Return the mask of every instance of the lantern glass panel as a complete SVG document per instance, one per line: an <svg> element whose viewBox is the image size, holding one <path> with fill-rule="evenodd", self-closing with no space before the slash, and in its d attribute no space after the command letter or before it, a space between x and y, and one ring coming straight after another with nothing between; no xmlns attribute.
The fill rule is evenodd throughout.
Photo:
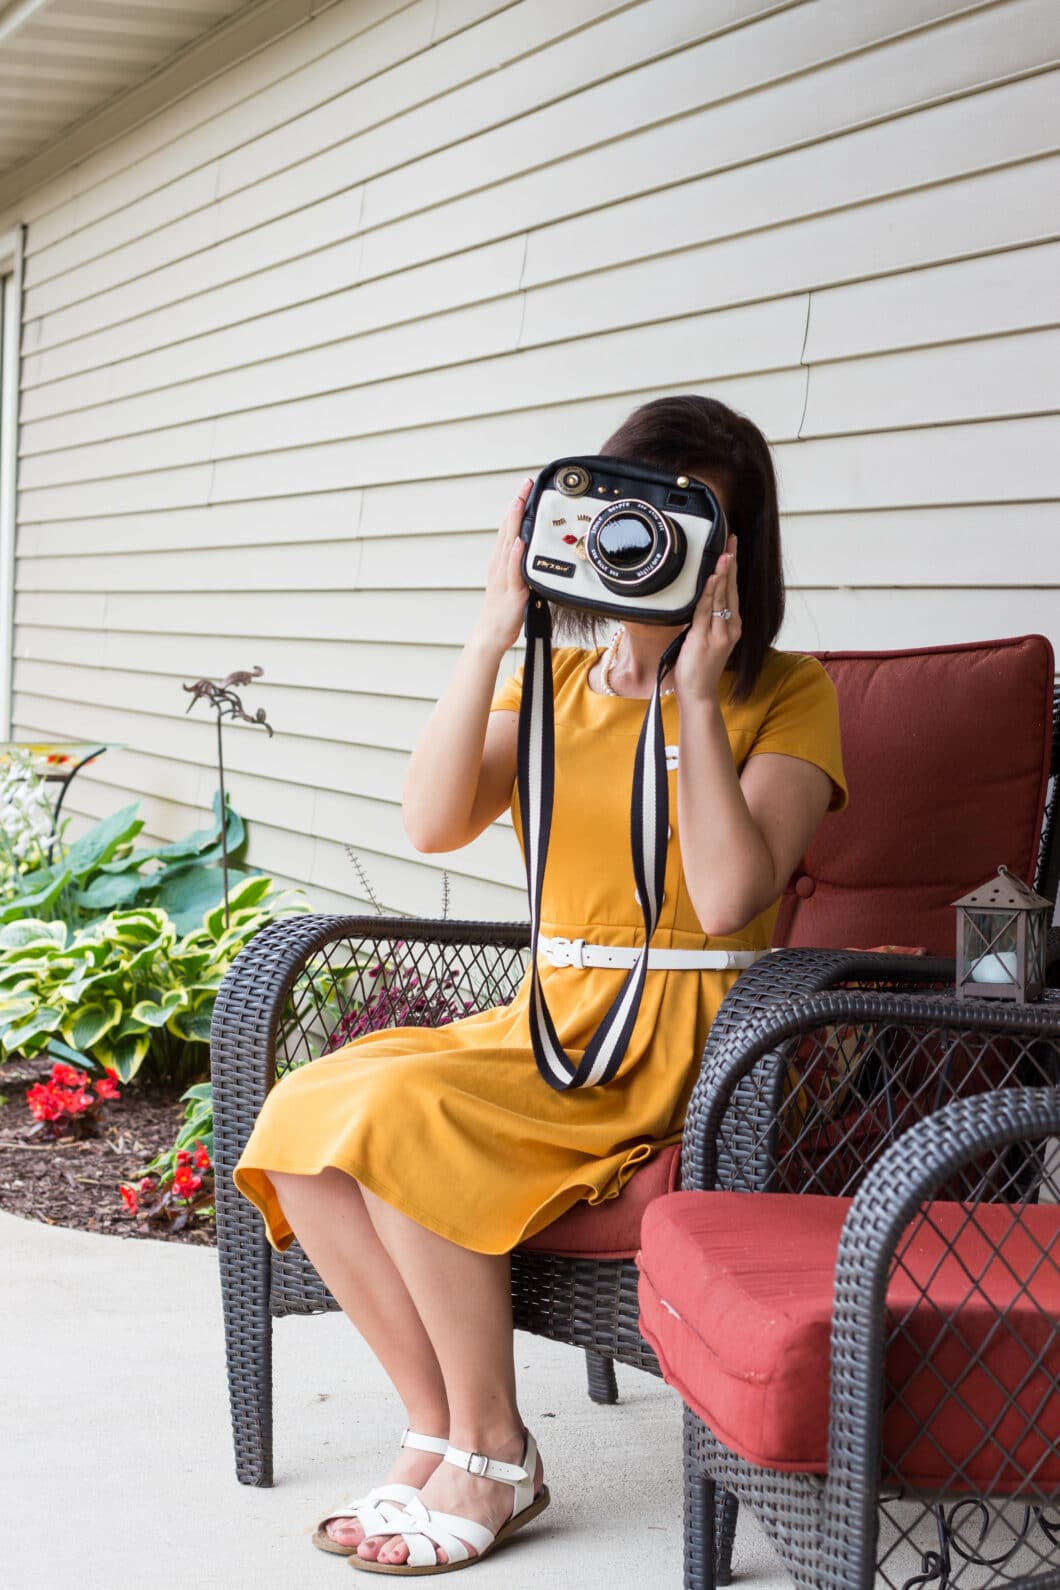
<svg viewBox="0 0 1060 1590"><path fill-rule="evenodd" d="M971 980L986 983L1016 983L1018 969L1017 942L1017 917L1011 913L971 911L965 916L965 957Z"/></svg>

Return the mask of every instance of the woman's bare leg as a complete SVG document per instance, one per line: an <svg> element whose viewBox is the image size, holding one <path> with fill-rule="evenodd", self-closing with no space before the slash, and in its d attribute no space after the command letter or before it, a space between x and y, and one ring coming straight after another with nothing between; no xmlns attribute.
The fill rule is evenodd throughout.
<svg viewBox="0 0 1060 1590"><path fill-rule="evenodd" d="M363 1188L362 1195L373 1224L400 1273L430 1339L444 1380L450 1417L449 1438L454 1446L516 1463L522 1458L525 1435L516 1397L509 1255L485 1255L465 1249L431 1232ZM424 1505L477 1519L496 1532L512 1511L512 1487L463 1472L442 1462L423 1487ZM398 1537L371 1537L359 1549L359 1555L389 1563L405 1562L408 1550ZM535 1476L535 1490L541 1488L541 1466Z"/></svg>
<svg viewBox="0 0 1060 1590"><path fill-rule="evenodd" d="M424 1434L445 1437L449 1435L449 1413L441 1368L424 1325L403 1280L377 1234L366 1209L360 1185L347 1173L329 1166L317 1175L269 1172L285 1216L312 1265L374 1353L397 1390L405 1408L408 1427ZM404 1447L386 1479L421 1487L441 1460L438 1455ZM355 1519L340 1519L327 1526L327 1533L338 1543L355 1547L364 1538L361 1526Z"/></svg>

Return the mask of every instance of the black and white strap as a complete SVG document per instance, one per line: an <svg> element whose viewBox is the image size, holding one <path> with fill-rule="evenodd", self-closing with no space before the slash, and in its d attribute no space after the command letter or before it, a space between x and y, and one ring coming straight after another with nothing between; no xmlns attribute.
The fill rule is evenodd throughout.
<svg viewBox="0 0 1060 1590"><path fill-rule="evenodd" d="M659 918L666 868L669 797L660 697L662 680L675 663L685 636L685 631L664 651L637 746L631 804L631 844L633 867L644 920L644 945L578 1064L570 1060L558 1038L541 986L536 948L532 956L529 1019L532 1045L540 1074L555 1090L606 1084L615 1074L629 1045L640 1005L648 966L647 950ZM555 739L550 612L544 599L531 595L526 616L527 643L518 730L518 792L531 915L531 946L537 946L554 796Z"/></svg>

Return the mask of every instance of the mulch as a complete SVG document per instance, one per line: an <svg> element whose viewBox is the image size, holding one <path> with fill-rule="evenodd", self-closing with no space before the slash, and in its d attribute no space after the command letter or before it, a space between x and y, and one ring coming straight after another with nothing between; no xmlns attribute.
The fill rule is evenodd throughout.
<svg viewBox="0 0 1060 1590"><path fill-rule="evenodd" d="M95 1136L51 1138L28 1135L35 1122L26 1103L26 1089L47 1077L52 1063L47 1057L14 1057L0 1064L0 1209L21 1218L124 1238L157 1240L216 1246L214 1222L197 1215L191 1229L175 1232L127 1213L119 1191L122 1181L138 1188L143 1167L162 1150L171 1147L185 1119L185 1105L179 1097L189 1084L176 1085L139 1077L121 1088L121 1098L104 1104Z"/></svg>

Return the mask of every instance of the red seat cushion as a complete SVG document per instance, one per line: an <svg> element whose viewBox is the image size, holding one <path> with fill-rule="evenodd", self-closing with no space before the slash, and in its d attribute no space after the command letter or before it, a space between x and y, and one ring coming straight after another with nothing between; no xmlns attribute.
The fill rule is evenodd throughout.
<svg viewBox="0 0 1060 1590"><path fill-rule="evenodd" d="M1049 773L1054 659L1048 639L1032 635L986 642L882 652L817 652L837 688L844 767L849 783L849 806L826 816L783 897L773 937L774 946L865 947L886 940L927 945L932 954L954 955L955 925L951 902L987 878L1002 861L1023 880L1032 883Z"/></svg>
<svg viewBox="0 0 1060 1590"><path fill-rule="evenodd" d="M596 1205L581 1200L555 1222L524 1242L520 1247L575 1258L617 1259L634 1257L639 1247L642 1216L648 1204L661 1195L673 1190L679 1179L680 1143L664 1148L635 1172L617 1197Z"/></svg>
<svg viewBox="0 0 1060 1590"><path fill-rule="evenodd" d="M1060 1332L1060 1209L1055 1205L1021 1207L1018 1226L1008 1205L979 1205L972 1226L965 1205L939 1202L906 1248L887 1291L889 1319L902 1318L903 1331L888 1348L887 1383L901 1395L888 1397L883 1426L884 1472L917 1488L1020 1490L1023 1473L1033 1472L1038 1491L1060 1490ZM728 1447L754 1464L778 1470L823 1473L827 1470L830 1338L836 1251L850 1199L776 1194L678 1192L657 1200L645 1215L638 1258L641 1331L659 1356L665 1379ZM1042 1250L1052 1246L1058 1262L1042 1262ZM970 1275L979 1282L970 1299ZM943 1255L952 1240L957 1255ZM1047 1365L1031 1372L1036 1357ZM1005 1409L1009 1391L1017 1406Z"/></svg>

